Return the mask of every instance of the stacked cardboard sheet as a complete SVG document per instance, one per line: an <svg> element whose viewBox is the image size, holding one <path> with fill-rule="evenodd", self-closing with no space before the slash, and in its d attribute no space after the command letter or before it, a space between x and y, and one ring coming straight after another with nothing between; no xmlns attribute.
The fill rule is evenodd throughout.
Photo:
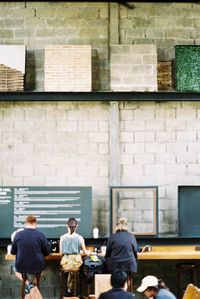
<svg viewBox="0 0 200 299"><path fill-rule="evenodd" d="M0 64L0 91L23 91L24 89L24 75L22 72L15 69L9 67L3 64Z"/></svg>

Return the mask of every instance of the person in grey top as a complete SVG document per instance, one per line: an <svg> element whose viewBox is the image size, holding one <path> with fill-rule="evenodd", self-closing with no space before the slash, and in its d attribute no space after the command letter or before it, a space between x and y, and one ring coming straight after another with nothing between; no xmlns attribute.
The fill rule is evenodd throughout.
<svg viewBox="0 0 200 299"><path fill-rule="evenodd" d="M145 277L143 277L141 285L137 289L138 292L143 292L144 294L147 298L158 299L176 299L175 295L168 289L163 281L154 276L150 275L149 275Z"/></svg>
<svg viewBox="0 0 200 299"><path fill-rule="evenodd" d="M81 266L82 262L81 255L81 250L84 256L85 255L90 255L90 251L86 249L84 238L76 232L76 231L78 227L78 223L76 219L74 218L69 218L67 222L67 226L68 232L60 236L60 253L64 255L61 261L61 265L66 272L68 272L67 281L67 294L64 295L72 295L73 291L73 272L69 270L76 267L78 267L77 268Z"/></svg>

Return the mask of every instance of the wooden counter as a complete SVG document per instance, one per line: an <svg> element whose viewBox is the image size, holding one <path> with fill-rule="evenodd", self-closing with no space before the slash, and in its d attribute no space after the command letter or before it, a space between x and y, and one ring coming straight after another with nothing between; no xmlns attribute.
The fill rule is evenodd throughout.
<svg viewBox="0 0 200 299"><path fill-rule="evenodd" d="M200 251L196 250L196 246L152 246L150 252L142 252L138 253L138 260L188 260L200 259ZM45 258L47 260L60 260L61 258L61 254L57 253L53 253ZM6 254L5 256L5 260L9 260L11 261L15 260L15 256L10 254Z"/></svg>

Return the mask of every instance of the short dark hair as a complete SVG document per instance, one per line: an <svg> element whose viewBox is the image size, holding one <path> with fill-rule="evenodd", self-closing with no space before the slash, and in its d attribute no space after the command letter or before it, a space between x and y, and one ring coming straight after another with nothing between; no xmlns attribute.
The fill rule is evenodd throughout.
<svg viewBox="0 0 200 299"><path fill-rule="evenodd" d="M125 271L118 269L117 269L113 271L111 275L111 284L113 288L123 288L125 284L127 281L127 273Z"/></svg>
<svg viewBox="0 0 200 299"><path fill-rule="evenodd" d="M74 218L72 217L68 219L67 223L70 229L70 234L71 234L75 231L78 224L77 220Z"/></svg>

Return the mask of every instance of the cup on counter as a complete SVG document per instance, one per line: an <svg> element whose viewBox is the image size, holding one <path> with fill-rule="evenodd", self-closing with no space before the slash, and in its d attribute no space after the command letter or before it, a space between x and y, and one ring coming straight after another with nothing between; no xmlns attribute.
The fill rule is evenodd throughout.
<svg viewBox="0 0 200 299"><path fill-rule="evenodd" d="M101 246L101 252L102 256L105 256L106 252L106 246Z"/></svg>
<svg viewBox="0 0 200 299"><path fill-rule="evenodd" d="M11 254L11 250L12 246L10 243L7 247L7 254Z"/></svg>

